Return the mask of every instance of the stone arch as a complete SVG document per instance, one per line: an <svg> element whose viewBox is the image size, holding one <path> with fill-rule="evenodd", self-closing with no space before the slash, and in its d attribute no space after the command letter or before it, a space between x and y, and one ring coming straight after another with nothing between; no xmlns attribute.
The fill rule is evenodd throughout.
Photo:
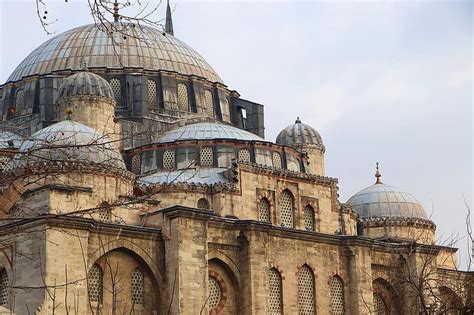
<svg viewBox="0 0 474 315"><path fill-rule="evenodd" d="M396 292L393 288L389 281L382 277L379 277L373 280L372 284L374 295L377 294L380 296L385 306L386 313L389 314L391 313L396 314L401 313L401 303Z"/></svg>
<svg viewBox="0 0 474 315"><path fill-rule="evenodd" d="M440 305L440 311L444 314L449 314L447 315L456 314L461 314L464 306L461 298L450 288L446 286L439 287Z"/></svg>
<svg viewBox="0 0 474 315"><path fill-rule="evenodd" d="M209 261L213 260L219 260L222 264L226 266L233 275L235 278L235 280L240 287L240 282L241 276L240 271L237 265L229 256L222 252L215 249L212 249L209 251L208 258Z"/></svg>
<svg viewBox="0 0 474 315"><path fill-rule="evenodd" d="M239 300L240 294L240 286L236 275L230 267L229 265L219 258L211 258L208 262L208 269L209 281L214 280L215 284L217 281L220 291L220 301L214 308L209 310L209 314L239 314L241 304ZM210 290L208 294L212 294Z"/></svg>

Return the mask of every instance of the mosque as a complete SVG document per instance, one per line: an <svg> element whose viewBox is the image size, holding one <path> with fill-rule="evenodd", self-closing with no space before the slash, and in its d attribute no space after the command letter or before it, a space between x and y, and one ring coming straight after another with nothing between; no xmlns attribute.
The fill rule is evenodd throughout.
<svg viewBox="0 0 474 315"><path fill-rule="evenodd" d="M227 85L202 56L174 35L171 12L168 4L165 30L114 21L115 33L109 36L94 24L78 27L51 38L30 53L0 87L0 314L386 314L465 314L473 304L473 273L457 271L456 248L435 244L435 224L413 196L385 183L377 164L374 183L345 201L338 198L338 179L325 176L325 145L318 131L298 118L281 131L275 141L264 138L264 106L245 99Z"/></svg>

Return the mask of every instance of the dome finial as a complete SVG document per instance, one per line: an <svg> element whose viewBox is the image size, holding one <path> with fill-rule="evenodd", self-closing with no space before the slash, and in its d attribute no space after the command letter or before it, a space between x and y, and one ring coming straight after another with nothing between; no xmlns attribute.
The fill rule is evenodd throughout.
<svg viewBox="0 0 474 315"><path fill-rule="evenodd" d="M301 123L301 121L299 117L298 116L295 122L296 123Z"/></svg>
<svg viewBox="0 0 474 315"><path fill-rule="evenodd" d="M65 112L66 112L66 120L71 120L71 116L73 112L73 109L71 108L67 108Z"/></svg>
<svg viewBox="0 0 474 315"><path fill-rule="evenodd" d="M376 171L375 175L376 179L376 184L380 184L382 183L380 179L381 178L381 174L379 170L379 162L376 162Z"/></svg>
<svg viewBox="0 0 474 315"><path fill-rule="evenodd" d="M114 11L113 18L114 16L114 21L117 22L119 21L119 9L118 0L115 0L114 5Z"/></svg>
<svg viewBox="0 0 474 315"><path fill-rule="evenodd" d="M172 14L169 2L169 0L167 2L166 16L165 27L165 32L169 34L174 36L173 23L172 18Z"/></svg>

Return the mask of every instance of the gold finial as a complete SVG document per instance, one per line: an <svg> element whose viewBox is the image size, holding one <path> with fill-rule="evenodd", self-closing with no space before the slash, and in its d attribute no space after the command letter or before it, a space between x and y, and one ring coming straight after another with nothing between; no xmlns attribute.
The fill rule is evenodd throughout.
<svg viewBox="0 0 474 315"><path fill-rule="evenodd" d="M114 15L114 21L117 22L119 21L119 16L120 18L119 11L118 0L115 0L114 5L114 12L113 17Z"/></svg>
<svg viewBox="0 0 474 315"><path fill-rule="evenodd" d="M71 120L71 116L73 112L73 109L71 108L67 108L65 112L66 112L66 120Z"/></svg>
<svg viewBox="0 0 474 315"><path fill-rule="evenodd" d="M381 178L381 174L379 170L379 162L376 162L376 171L375 175L376 179L376 184L380 184L382 183L380 179Z"/></svg>

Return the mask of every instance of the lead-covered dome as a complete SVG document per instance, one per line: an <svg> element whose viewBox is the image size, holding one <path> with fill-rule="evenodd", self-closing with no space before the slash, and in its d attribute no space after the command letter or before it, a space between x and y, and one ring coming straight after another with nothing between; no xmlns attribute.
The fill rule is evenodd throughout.
<svg viewBox="0 0 474 315"><path fill-rule="evenodd" d="M201 55L186 44L173 36L154 28L145 26L135 27L131 24L115 22L114 28L121 30L114 33L113 38L108 36L94 24L87 25L78 27L60 34L45 42L28 55L17 67L7 80L13 82L18 81L27 76L49 74L66 70L81 70L86 63L89 68L122 69L139 69L155 71L162 70L171 71L186 75L193 75L204 78L212 82L222 82L220 77Z"/></svg>
<svg viewBox="0 0 474 315"><path fill-rule="evenodd" d="M82 71L66 78L61 84L58 90L58 99L62 99L79 96L85 96L104 97L109 99L114 100L114 96L113 91L109 83L104 79L98 75L87 71Z"/></svg>
<svg viewBox="0 0 474 315"><path fill-rule="evenodd" d="M295 123L283 129L278 135L276 139L276 143L280 145L284 145L294 147L299 147L303 145L314 145L323 146L323 142L321 137L319 133L312 127L301 122L299 116L295 122Z"/></svg>

